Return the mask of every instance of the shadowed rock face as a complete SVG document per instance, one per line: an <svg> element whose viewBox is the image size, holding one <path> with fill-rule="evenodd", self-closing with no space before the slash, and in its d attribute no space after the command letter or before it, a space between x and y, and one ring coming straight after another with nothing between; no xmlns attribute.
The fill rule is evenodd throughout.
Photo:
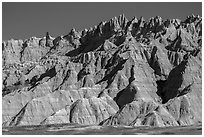
<svg viewBox="0 0 204 137"><path fill-rule="evenodd" d="M202 88L201 84L202 54L201 50L202 42L202 18L198 16L189 16L183 21L176 19L163 21L159 16L152 18L147 22L142 18L138 19L134 17L132 20L128 21L123 14L106 22L102 22L97 26L88 30L78 31L72 29L67 35L54 38L47 33L44 38L38 38L34 37L24 40L10 40L2 42L2 58L3 62L2 81L2 126L9 126L31 125L48 124L71 123L103 125L160 126L158 127L185 125L191 125L201 122L202 116Z"/></svg>

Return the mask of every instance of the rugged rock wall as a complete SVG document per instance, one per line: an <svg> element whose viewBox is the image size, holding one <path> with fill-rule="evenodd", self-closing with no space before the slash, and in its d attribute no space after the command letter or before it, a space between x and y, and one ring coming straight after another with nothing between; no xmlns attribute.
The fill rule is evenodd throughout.
<svg viewBox="0 0 204 137"><path fill-rule="evenodd" d="M74 123L87 124L114 125L127 125L138 126L142 125L155 126L172 126L196 124L202 122L202 86L201 82L202 56L201 48L202 44L202 18L198 16L189 16L183 21L178 19L174 19L163 21L161 17L151 18L147 23L142 16L139 20L135 17L129 22L123 14L106 22L102 22L97 26L88 30L78 31L72 29L69 34L55 38L51 37L48 32L44 38L37 38L33 37L25 40L9 40L2 43L3 49L3 71L2 76L3 82L2 97L2 122L3 126L35 125L42 124Z"/></svg>

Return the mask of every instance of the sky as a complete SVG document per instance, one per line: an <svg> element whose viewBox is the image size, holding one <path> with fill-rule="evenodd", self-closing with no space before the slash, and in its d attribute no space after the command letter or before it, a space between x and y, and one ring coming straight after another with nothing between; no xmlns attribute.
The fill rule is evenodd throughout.
<svg viewBox="0 0 204 137"><path fill-rule="evenodd" d="M69 2L18 2L2 2L2 40L15 39L27 39L33 36L38 37L44 37L48 31L51 36L55 37L68 34L73 27L78 31L98 25L102 21L108 21L112 18L121 14L124 14L127 19L130 20L135 16L139 18L139 17L143 16L148 21L150 17L161 16L164 20L169 19L177 18L183 20L189 15L198 15L202 16L202 3L200 2L141 2L97 2L93 3L89 2L75 2L77 3Z"/></svg>

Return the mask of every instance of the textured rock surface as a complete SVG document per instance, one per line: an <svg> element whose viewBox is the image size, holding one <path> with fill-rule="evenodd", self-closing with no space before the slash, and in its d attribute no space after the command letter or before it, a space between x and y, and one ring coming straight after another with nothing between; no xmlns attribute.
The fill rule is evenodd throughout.
<svg viewBox="0 0 204 137"><path fill-rule="evenodd" d="M103 125L159 126L160 127L169 126L190 125L202 122L202 71L202 18L198 16L189 16L183 21L176 19L167 20L163 21L161 17L157 16L150 19L147 23L142 17L138 19L135 17L129 21L123 14L118 17L114 17L109 21L102 22L93 28L77 31L73 28L67 35L54 38L47 33L44 38L38 38L34 37L24 40L9 40L2 43L3 50L2 55L2 62L3 66L2 77L2 126L32 125L47 124L72 123Z"/></svg>

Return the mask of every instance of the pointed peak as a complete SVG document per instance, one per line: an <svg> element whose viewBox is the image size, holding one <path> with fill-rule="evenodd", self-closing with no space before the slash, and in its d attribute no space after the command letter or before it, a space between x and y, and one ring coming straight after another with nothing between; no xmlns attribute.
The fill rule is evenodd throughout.
<svg viewBox="0 0 204 137"><path fill-rule="evenodd" d="M46 39L53 39L49 33L50 32L46 32Z"/></svg>
<svg viewBox="0 0 204 137"><path fill-rule="evenodd" d="M128 19L124 16L126 15L123 14L119 15L118 19L118 22L120 26L120 27L124 28L126 25L128 21Z"/></svg>
<svg viewBox="0 0 204 137"><path fill-rule="evenodd" d="M126 18L124 14L120 14L118 18L122 18L122 19Z"/></svg>
<svg viewBox="0 0 204 137"><path fill-rule="evenodd" d="M93 29L95 29L93 30L97 29L97 25L95 25Z"/></svg>
<svg viewBox="0 0 204 137"><path fill-rule="evenodd" d="M86 34L88 31L86 28L85 29L81 31L82 36L86 35Z"/></svg>
<svg viewBox="0 0 204 137"><path fill-rule="evenodd" d="M111 22L112 21L118 20L117 19L116 15L115 17L111 18Z"/></svg>
<svg viewBox="0 0 204 137"><path fill-rule="evenodd" d="M192 14L192 17L195 18L195 16L196 15Z"/></svg>
<svg viewBox="0 0 204 137"><path fill-rule="evenodd" d="M80 37L80 32L76 31L75 28L72 28L68 35L70 35L76 38L79 37Z"/></svg>
<svg viewBox="0 0 204 137"><path fill-rule="evenodd" d="M157 16L154 18L161 19L161 17L159 16Z"/></svg>
<svg viewBox="0 0 204 137"><path fill-rule="evenodd" d="M145 21L144 17L142 15L139 20L141 21Z"/></svg>
<svg viewBox="0 0 204 137"><path fill-rule="evenodd" d="M103 22L100 22L98 26L104 26L106 23L106 21L101 21Z"/></svg>
<svg viewBox="0 0 204 137"><path fill-rule="evenodd" d="M137 22L138 22L138 20L136 16L134 16L131 21L134 22L132 21Z"/></svg>
<svg viewBox="0 0 204 137"><path fill-rule="evenodd" d="M70 32L72 34L76 33L76 32L75 28L72 28Z"/></svg>

